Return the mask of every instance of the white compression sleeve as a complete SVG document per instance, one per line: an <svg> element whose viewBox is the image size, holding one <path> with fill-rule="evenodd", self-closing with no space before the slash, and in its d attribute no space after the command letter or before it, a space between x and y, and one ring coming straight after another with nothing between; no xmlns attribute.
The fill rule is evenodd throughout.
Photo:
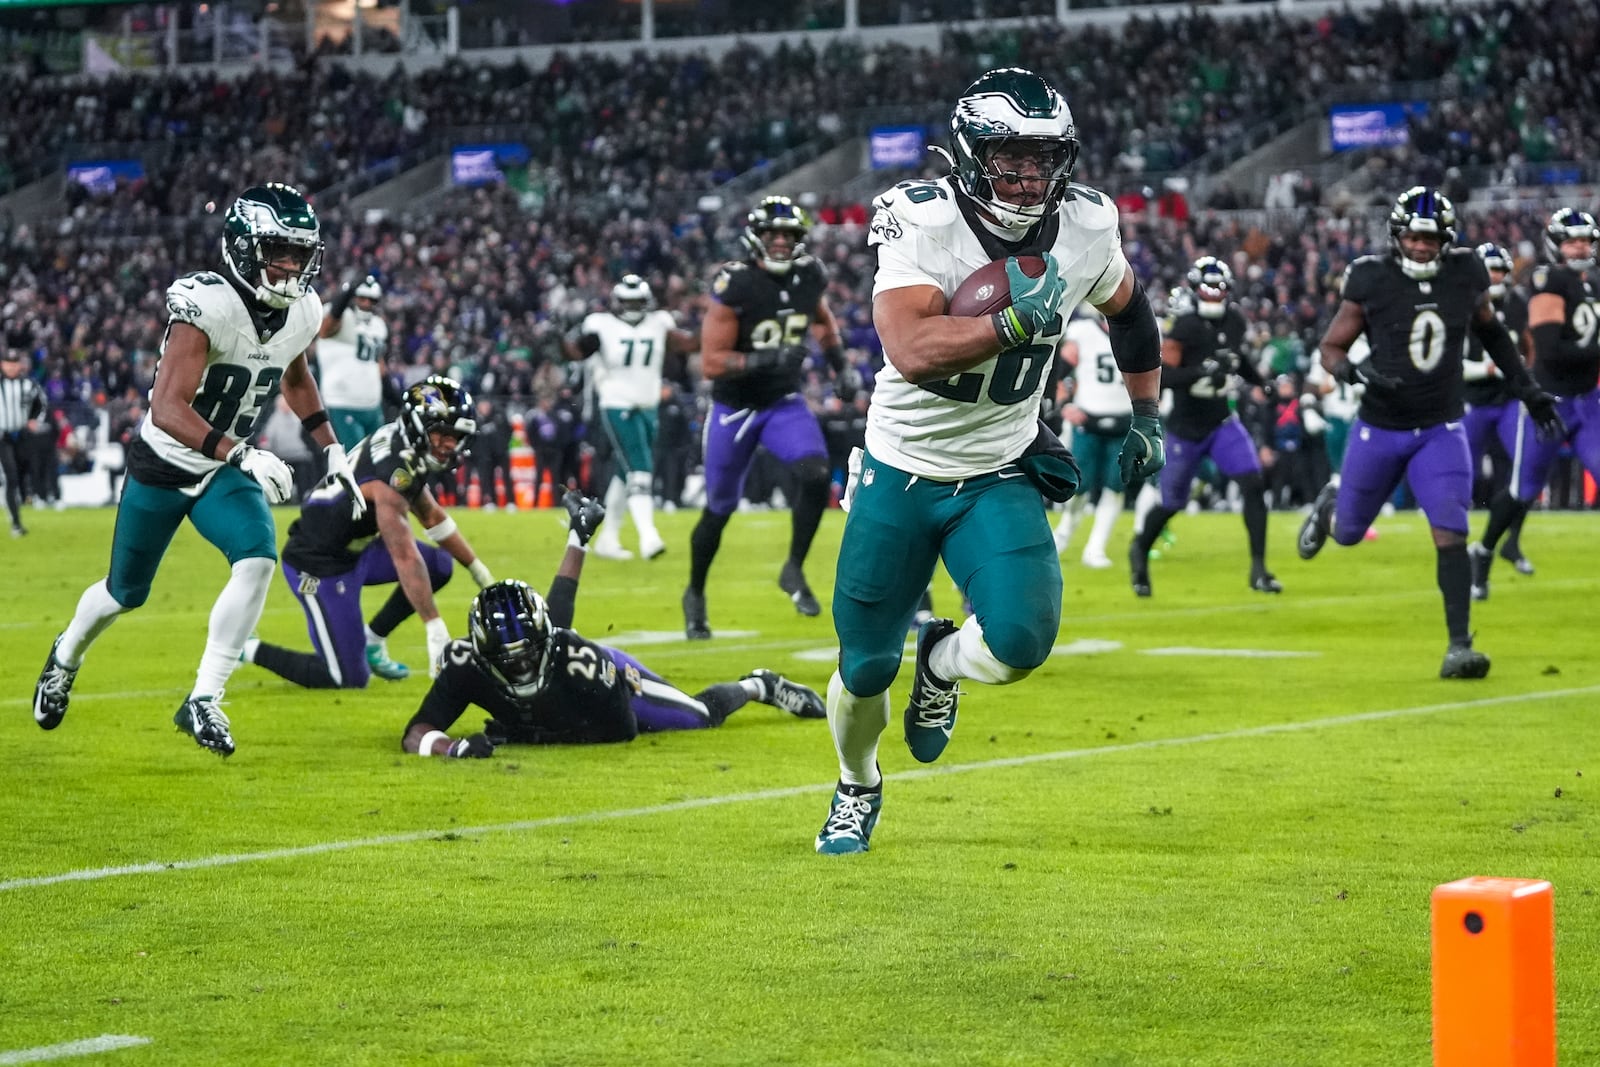
<svg viewBox="0 0 1600 1067"><path fill-rule="evenodd" d="M220 696L237 664L246 640L259 622L275 567L274 560L260 557L239 560L232 568L232 575L215 602L209 620L207 641L191 696Z"/></svg>
<svg viewBox="0 0 1600 1067"><path fill-rule="evenodd" d="M869 697L857 697L845 689L841 676L836 670L829 681L827 701L828 721L840 762L841 780L848 784L870 786L878 784L881 779L877 765L878 738L890 722L890 704L888 691Z"/></svg>

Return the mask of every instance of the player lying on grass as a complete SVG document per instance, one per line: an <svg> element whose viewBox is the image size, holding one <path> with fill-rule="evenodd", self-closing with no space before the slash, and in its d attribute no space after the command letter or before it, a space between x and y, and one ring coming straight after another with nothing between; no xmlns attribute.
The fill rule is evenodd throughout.
<svg viewBox="0 0 1600 1067"><path fill-rule="evenodd" d="M521 581L498 581L479 592L468 612L468 637L448 644L438 676L403 734L402 749L421 756L489 757L501 743L572 744L629 741L640 733L714 727L751 700L778 707L799 718L824 719L826 707L818 693L764 669L753 670L741 680L713 685L692 696L676 688L623 651L588 640L571 629L579 580L589 540L606 513L598 501L569 492L564 502L572 518L568 546L546 600ZM454 739L446 732L471 704L491 713L483 732Z"/></svg>

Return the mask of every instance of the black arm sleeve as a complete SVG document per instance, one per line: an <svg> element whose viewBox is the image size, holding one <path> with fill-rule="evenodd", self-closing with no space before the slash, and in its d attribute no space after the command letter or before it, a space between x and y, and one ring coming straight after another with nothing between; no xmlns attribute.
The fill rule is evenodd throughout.
<svg viewBox="0 0 1600 1067"><path fill-rule="evenodd" d="M845 351L842 345L836 344L823 350L823 357L836 375L842 373L847 365Z"/></svg>
<svg viewBox="0 0 1600 1067"><path fill-rule="evenodd" d="M463 669L452 663L448 663L433 682L417 712L408 723L402 737L414 726L420 723L441 731L448 731L471 703L464 684Z"/></svg>
<svg viewBox="0 0 1600 1067"><path fill-rule="evenodd" d="M1185 389L1207 375L1202 363L1191 365L1161 365L1162 374L1161 383L1163 388L1169 388L1176 391Z"/></svg>
<svg viewBox="0 0 1600 1067"><path fill-rule="evenodd" d="M1126 307L1116 315L1108 316L1109 336L1114 358L1122 373L1147 372L1161 367L1160 353L1161 341L1159 326L1142 284L1135 280L1133 296Z"/></svg>
<svg viewBox="0 0 1600 1067"><path fill-rule="evenodd" d="M552 582L546 598L551 624L557 628L570 629L575 615L575 603L578 586L578 579L569 577L557 576Z"/></svg>
<svg viewBox="0 0 1600 1067"><path fill-rule="evenodd" d="M354 288L347 285L342 287L340 291L328 304L327 314L332 317L336 323L340 321L345 311L349 306L354 297Z"/></svg>
<svg viewBox="0 0 1600 1067"><path fill-rule="evenodd" d="M1255 360L1251 355L1242 353L1239 358L1237 372L1247 383L1265 389L1268 384L1262 375Z"/></svg>
<svg viewBox="0 0 1600 1067"><path fill-rule="evenodd" d="M1530 332L1533 340L1535 357L1538 362L1550 365L1552 370L1557 365L1588 360L1594 358L1594 351L1575 344L1562 338L1563 323L1549 322L1532 327Z"/></svg>
<svg viewBox="0 0 1600 1067"><path fill-rule="evenodd" d="M1514 389L1525 383L1531 383L1531 378L1512 337L1497 317L1491 317L1486 320L1474 314L1471 321L1472 330L1482 344L1484 351L1491 358ZM1559 324L1553 324L1556 328L1559 339Z"/></svg>

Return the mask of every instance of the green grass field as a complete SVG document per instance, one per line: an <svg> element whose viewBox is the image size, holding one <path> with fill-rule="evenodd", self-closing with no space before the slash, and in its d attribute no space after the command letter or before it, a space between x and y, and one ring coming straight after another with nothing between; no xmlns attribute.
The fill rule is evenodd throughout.
<svg viewBox="0 0 1600 1067"><path fill-rule="evenodd" d="M921 769L891 726L882 749L887 800L870 855L828 860L811 851L836 768L826 726L751 704L718 730L647 737L623 747L504 749L490 762L415 759L397 747L426 679L337 694L300 691L254 667L240 667L227 694L239 754L222 762L174 731L169 718L190 685L225 564L186 527L143 610L110 629L86 660L66 723L49 735L31 723L30 690L53 637L107 560L112 512L28 513L32 537L0 544L8 594L0 632L0 742L8 758L0 807L0 1053L114 1034L149 1040L82 1061L118 1064L677 1064L1424 1065L1430 1062L1429 891L1472 873L1547 878L1556 886L1559 1033L1563 1067L1600 1063L1600 855L1595 830L1597 708L1595 515L1533 515L1524 541L1540 572L1522 579L1503 566L1474 626L1495 667L1481 683L1436 679L1445 644L1426 525L1413 513L1380 521L1380 540L1303 564L1293 557L1296 516L1274 515L1272 556L1287 593L1272 599L1247 591L1242 527L1235 516L1179 517L1177 547L1154 566L1155 598L1135 601L1122 571L1085 572L1071 548L1059 653L1022 685L970 692L945 760ZM626 647L688 691L765 665L824 688L833 650L829 620L797 617L774 583L787 541L787 514L741 514L730 527L709 590L713 643L683 642L678 604L693 513L663 517L671 553L654 563L590 560L578 608L580 630ZM547 585L564 535L552 515L460 513L459 523L497 573ZM307 646L298 606L279 580L259 629L266 639ZM809 571L826 605L842 517L829 515ZM422 630L411 620L390 643L396 658L422 663ZM458 634L472 583L460 574L442 597ZM958 607L942 575L937 606Z"/></svg>

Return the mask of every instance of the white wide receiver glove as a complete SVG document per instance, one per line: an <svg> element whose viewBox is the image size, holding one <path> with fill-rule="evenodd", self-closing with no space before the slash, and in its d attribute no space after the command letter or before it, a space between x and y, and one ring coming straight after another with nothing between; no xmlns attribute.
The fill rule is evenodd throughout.
<svg viewBox="0 0 1600 1067"><path fill-rule="evenodd" d="M240 441L231 449L226 458L227 463L241 470L260 485L269 503L275 505L286 503L290 499L293 489L293 475L291 470L278 456Z"/></svg>
<svg viewBox="0 0 1600 1067"><path fill-rule="evenodd" d="M367 511L367 504L343 446L337 442L325 447L327 478L348 492L352 500L351 515L352 519L360 519Z"/></svg>
<svg viewBox="0 0 1600 1067"><path fill-rule="evenodd" d="M477 585L481 589L493 584L495 580L489 568L479 559L475 559L468 567L469 573Z"/></svg>
<svg viewBox="0 0 1600 1067"><path fill-rule="evenodd" d="M451 640L447 625L442 618L437 617L424 623L428 650L430 678L437 678L442 669L446 650Z"/></svg>

